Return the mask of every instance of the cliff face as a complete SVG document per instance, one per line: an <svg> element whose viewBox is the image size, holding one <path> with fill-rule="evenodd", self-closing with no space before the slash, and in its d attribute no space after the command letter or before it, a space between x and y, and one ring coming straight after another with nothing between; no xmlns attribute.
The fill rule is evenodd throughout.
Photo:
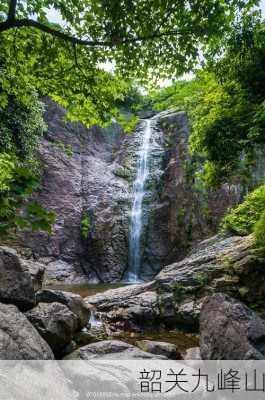
<svg viewBox="0 0 265 400"><path fill-rule="evenodd" d="M189 122L186 113L182 112L168 114L161 114L159 121L162 131L163 129L165 151L163 161L163 175L160 183L159 200L157 204L156 211L149 226L149 232L154 247L160 251L159 257L163 266L183 258L192 247L202 240L216 233L220 222L228 208L232 207L240 201L241 193L240 187L224 185L219 190L205 190L200 180L195 177L199 167L193 164L190 158L188 149L189 133Z"/></svg>
<svg viewBox="0 0 265 400"><path fill-rule="evenodd" d="M50 100L46 100L46 112L45 117L48 127L48 132L40 143L39 156L43 169L41 188L35 195L36 200L47 209L56 211L57 217L52 235L24 232L16 244L29 257L33 257L46 263L49 277L68 282L99 281L112 282L122 280L128 265L128 234L132 194L132 185L136 172L138 152L142 138L142 120L133 135L124 135L119 127L115 125L107 129L96 127L86 129L83 125L64 122L65 111ZM142 275L143 279L149 279L162 267L183 257L194 244L216 232L219 221L227 209L238 202L240 195L237 188L223 187L219 190L205 193L196 181L190 171L191 167L188 151L189 124L185 113L180 112L172 114L161 114L152 133L150 159L150 174L147 181L145 200L143 206ZM86 238L81 235L82 220L89 214L90 228Z"/></svg>

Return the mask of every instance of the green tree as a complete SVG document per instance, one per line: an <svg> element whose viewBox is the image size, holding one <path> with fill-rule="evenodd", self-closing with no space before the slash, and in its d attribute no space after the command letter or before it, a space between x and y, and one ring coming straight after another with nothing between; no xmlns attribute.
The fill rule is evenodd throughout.
<svg viewBox="0 0 265 400"><path fill-rule="evenodd" d="M35 89L42 94L48 95L68 109L68 117L72 120L81 120L88 125L95 123L107 124L118 111L114 105L116 100L123 98L127 88L126 79L136 77L146 83L151 79L180 74L191 69L199 59L198 49L204 50L215 47L232 28L234 20L257 4L258 0L249 0L245 2L240 0L194 0L189 2L166 0L82 0L78 1L32 0L25 1L11 0L2 0L0 7L0 52L1 56L0 69L0 107L6 106L8 95L13 94L23 102L29 102L29 94ZM49 8L57 9L64 23L58 24L51 23L46 16ZM115 73L105 72L101 65L107 62L111 63L115 68Z"/></svg>
<svg viewBox="0 0 265 400"><path fill-rule="evenodd" d="M29 198L39 185L40 166L36 159L35 154L36 148L45 129L45 125L43 119L43 113L44 109L42 104L38 99L35 92L30 97L31 101L30 104L26 105L17 100L13 95L8 95L8 103L4 110L0 109L0 234L5 236L9 233L21 228L29 228L35 230L43 230L51 232L51 227L55 218L55 214L41 208L38 204L29 202Z"/></svg>

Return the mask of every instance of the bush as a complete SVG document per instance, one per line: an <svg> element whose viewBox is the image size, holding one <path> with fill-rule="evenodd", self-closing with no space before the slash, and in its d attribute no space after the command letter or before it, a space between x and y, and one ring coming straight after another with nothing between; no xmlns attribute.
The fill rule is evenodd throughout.
<svg viewBox="0 0 265 400"><path fill-rule="evenodd" d="M255 241L255 246L258 248L265 248L265 210L261 215L259 219L254 226L254 231L253 229Z"/></svg>
<svg viewBox="0 0 265 400"><path fill-rule="evenodd" d="M86 212L83 217L81 223L81 235L83 239L87 239L88 235L90 231L91 225L90 217L88 213Z"/></svg>
<svg viewBox="0 0 265 400"><path fill-rule="evenodd" d="M243 203L236 207L230 210L224 219L222 224L222 228L234 234L245 235L250 234L253 230L254 226L261 217L261 216L265 211L265 183L255 190L247 195Z"/></svg>

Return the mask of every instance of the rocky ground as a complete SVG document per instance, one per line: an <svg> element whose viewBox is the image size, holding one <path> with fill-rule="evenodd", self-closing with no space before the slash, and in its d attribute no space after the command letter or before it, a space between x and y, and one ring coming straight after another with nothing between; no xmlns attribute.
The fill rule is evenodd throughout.
<svg viewBox="0 0 265 400"><path fill-rule="evenodd" d="M226 238L218 236L203 242L187 257L180 262L168 266L155 277L151 282L114 289L84 299L73 293L41 288L45 266L22 259L10 248L0 247L0 359L49 359L58 358L90 360L95 358L124 359L180 359L184 358L223 359L265 359L265 349L264 294L265 288L264 259L257 257L252 248L252 237L232 237ZM114 338L124 332L139 332L143 335L151 331L162 331L168 329L200 334L200 349L196 348L181 353L175 345L162 341L138 340L134 345ZM101 322L98 330L90 326L89 322L91 311ZM259 315L245 305L257 309Z"/></svg>

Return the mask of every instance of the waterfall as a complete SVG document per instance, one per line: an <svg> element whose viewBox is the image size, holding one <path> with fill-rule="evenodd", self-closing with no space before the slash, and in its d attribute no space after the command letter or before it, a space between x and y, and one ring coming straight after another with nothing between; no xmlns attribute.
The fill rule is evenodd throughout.
<svg viewBox="0 0 265 400"><path fill-rule="evenodd" d="M138 159L137 162L137 169L136 178L133 185L133 200L130 219L129 238L129 264L128 281L132 283L136 283L140 281L140 276L139 276L141 264L141 237L143 224L142 217L143 211L142 209L145 192L145 184L149 174L149 164L148 162L150 146L150 140L152 132L151 120L146 120L143 132L143 137Z"/></svg>
<svg viewBox="0 0 265 400"><path fill-rule="evenodd" d="M89 323L91 327L98 327L102 326L102 322L100 320L96 315L94 310L91 310L90 319L89 318Z"/></svg>

